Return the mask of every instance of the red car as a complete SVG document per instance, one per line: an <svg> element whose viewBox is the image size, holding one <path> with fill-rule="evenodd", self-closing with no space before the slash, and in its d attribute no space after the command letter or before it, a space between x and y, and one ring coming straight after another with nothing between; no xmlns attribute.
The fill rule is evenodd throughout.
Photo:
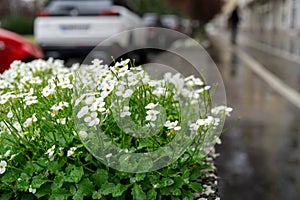
<svg viewBox="0 0 300 200"><path fill-rule="evenodd" d="M44 56L42 50L31 42L25 38L17 34L0 28L0 73L2 73L7 69L9 68L11 63L15 60L20 60L26 62L36 59L44 58Z"/></svg>

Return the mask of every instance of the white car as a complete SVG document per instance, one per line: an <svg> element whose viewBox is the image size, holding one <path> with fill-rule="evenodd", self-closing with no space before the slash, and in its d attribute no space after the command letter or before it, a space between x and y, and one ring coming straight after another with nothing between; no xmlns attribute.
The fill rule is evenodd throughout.
<svg viewBox="0 0 300 200"><path fill-rule="evenodd" d="M34 34L36 42L43 50L46 57L51 57L64 59L70 57L84 57L96 46L101 42L113 35L123 31L144 26L143 25L143 21L141 17L129 8L128 4L125 4L126 1L118 1L119 4L111 0L52 0L44 10L40 12L34 23ZM141 34L135 35L131 32L124 36L113 43L118 45L124 48L130 45L143 46L147 39Z"/></svg>

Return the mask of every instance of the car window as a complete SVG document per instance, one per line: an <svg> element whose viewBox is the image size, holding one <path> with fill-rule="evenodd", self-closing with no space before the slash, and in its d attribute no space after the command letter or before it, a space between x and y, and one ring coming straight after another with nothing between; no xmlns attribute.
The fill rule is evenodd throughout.
<svg viewBox="0 0 300 200"><path fill-rule="evenodd" d="M90 15L97 14L102 10L109 9L113 4L114 3L110 0L53 0L45 9L53 15Z"/></svg>

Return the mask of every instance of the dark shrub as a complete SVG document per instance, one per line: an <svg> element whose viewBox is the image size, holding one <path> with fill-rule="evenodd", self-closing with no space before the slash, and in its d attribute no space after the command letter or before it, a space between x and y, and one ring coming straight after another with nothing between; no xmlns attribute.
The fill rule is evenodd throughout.
<svg viewBox="0 0 300 200"><path fill-rule="evenodd" d="M15 17L8 17L3 20L2 27L5 29L18 33L22 35L29 35L33 34L33 18L25 16L17 16Z"/></svg>

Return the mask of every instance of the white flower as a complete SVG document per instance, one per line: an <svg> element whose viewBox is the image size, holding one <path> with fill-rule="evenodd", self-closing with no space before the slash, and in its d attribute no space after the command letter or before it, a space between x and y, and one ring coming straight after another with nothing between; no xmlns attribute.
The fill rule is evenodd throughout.
<svg viewBox="0 0 300 200"><path fill-rule="evenodd" d="M66 123L66 118L61 118L56 120L58 124L60 124L65 125Z"/></svg>
<svg viewBox="0 0 300 200"><path fill-rule="evenodd" d="M130 116L131 114L129 111L129 106L124 106L124 107L120 115L121 118L124 118L126 116Z"/></svg>
<svg viewBox="0 0 300 200"><path fill-rule="evenodd" d="M54 111L57 111L62 110L62 106L60 105L53 105L50 109Z"/></svg>
<svg viewBox="0 0 300 200"><path fill-rule="evenodd" d="M13 112L11 111L9 111L7 115L8 118L12 118L13 116Z"/></svg>
<svg viewBox="0 0 300 200"><path fill-rule="evenodd" d="M137 84L138 84L139 80L138 82L138 78L137 75L136 75L132 73L131 73L129 77L128 75L128 84L129 86L133 86Z"/></svg>
<svg viewBox="0 0 300 200"><path fill-rule="evenodd" d="M126 76L125 75L129 72L127 64L125 67L124 65L121 69L120 67L118 75L120 77Z"/></svg>
<svg viewBox="0 0 300 200"><path fill-rule="evenodd" d="M58 106L62 108L65 107L69 107L69 103L67 102L59 102Z"/></svg>
<svg viewBox="0 0 300 200"><path fill-rule="evenodd" d="M67 157L73 156L77 148L76 147L72 147L68 150L67 155Z"/></svg>
<svg viewBox="0 0 300 200"><path fill-rule="evenodd" d="M195 85L200 86L204 85L204 82L199 78L195 78L194 81Z"/></svg>
<svg viewBox="0 0 300 200"><path fill-rule="evenodd" d="M80 119L84 116L89 112L89 107L87 106L82 107L81 109L77 114L78 119Z"/></svg>
<svg viewBox="0 0 300 200"><path fill-rule="evenodd" d="M33 114L32 117L31 117L27 119L26 120L23 125L25 126L23 127L27 127L26 128L32 125L33 122L37 122L39 120L36 118L36 114Z"/></svg>
<svg viewBox="0 0 300 200"><path fill-rule="evenodd" d="M86 117L84 120L87 124L88 122L88 126L95 126L99 124L100 122L101 121L97 118L98 114L96 112L92 112L90 116Z"/></svg>
<svg viewBox="0 0 300 200"><path fill-rule="evenodd" d="M31 119L33 118L30 118L26 119L26 120L23 125L25 126L23 127L27 127L26 128L32 125L33 120Z"/></svg>
<svg viewBox="0 0 300 200"><path fill-rule="evenodd" d="M67 89L65 88L72 89L73 87L73 85L69 82L71 81L67 79L65 80L64 80L58 83L57 85L63 89Z"/></svg>
<svg viewBox="0 0 300 200"><path fill-rule="evenodd" d="M150 103L146 106L145 107L146 109L153 110L158 104L159 103L153 104L155 103Z"/></svg>
<svg viewBox="0 0 300 200"><path fill-rule="evenodd" d="M36 114L35 112L32 116L32 120L33 122L37 122L38 120L36 116Z"/></svg>
<svg viewBox="0 0 300 200"><path fill-rule="evenodd" d="M212 87L210 86L206 86L205 85L204 90L208 90Z"/></svg>
<svg viewBox="0 0 300 200"><path fill-rule="evenodd" d="M161 113L160 112L155 110L149 110L145 113L147 113L146 120L149 121L155 121L157 118L157 114Z"/></svg>
<svg viewBox="0 0 300 200"><path fill-rule="evenodd" d="M34 84L40 85L42 82L41 78L39 77L33 77L35 78L31 78L29 81L29 83Z"/></svg>
<svg viewBox="0 0 300 200"><path fill-rule="evenodd" d="M4 95L0 96L0 104L4 104L8 101L11 96L10 94L2 94Z"/></svg>
<svg viewBox="0 0 300 200"><path fill-rule="evenodd" d="M114 85L112 84L110 85L105 83L101 85L102 92L101 93L101 97L105 98L106 97L113 91L114 87Z"/></svg>
<svg viewBox="0 0 300 200"><path fill-rule="evenodd" d="M214 123L214 118L212 116L208 116L205 120L206 121L204 121L206 126L208 126Z"/></svg>
<svg viewBox="0 0 300 200"><path fill-rule="evenodd" d="M96 102L96 100L95 96L89 96L85 99L85 103L89 105L90 105Z"/></svg>
<svg viewBox="0 0 300 200"><path fill-rule="evenodd" d="M153 94L159 97L162 97L160 96L165 95L167 90L166 89L166 88L161 87L157 87L153 92Z"/></svg>
<svg viewBox="0 0 300 200"><path fill-rule="evenodd" d="M174 130L176 130L177 131L181 129L181 126L177 126L178 122L177 119L175 122L171 122L169 121L165 122L165 125L163 125L169 129Z"/></svg>
<svg viewBox="0 0 300 200"><path fill-rule="evenodd" d="M186 79L185 77L186 85L190 87L199 86L203 86L204 84L204 82L199 78L195 78L193 75L188 77Z"/></svg>
<svg viewBox="0 0 300 200"><path fill-rule="evenodd" d="M28 191L33 194L37 193L36 192L36 189L34 188L32 188L31 184L30 187Z"/></svg>
<svg viewBox="0 0 300 200"><path fill-rule="evenodd" d="M19 122L14 122L13 126L16 130L20 132L21 130L22 132L22 128Z"/></svg>
<svg viewBox="0 0 300 200"><path fill-rule="evenodd" d="M201 126L205 127L209 127L209 126L213 125L217 126L219 124L220 120L220 119L212 117L213 116L208 116L207 118L203 119L199 119L194 123L190 124L190 130L195 131L197 131Z"/></svg>
<svg viewBox="0 0 300 200"><path fill-rule="evenodd" d="M112 157L112 153L110 153L105 156L107 158L108 158Z"/></svg>
<svg viewBox="0 0 300 200"><path fill-rule="evenodd" d="M197 124L196 123L192 123L191 125L190 123L190 130L193 131L197 131L198 130L200 126Z"/></svg>
<svg viewBox="0 0 300 200"><path fill-rule="evenodd" d="M100 100L96 100L92 105L90 109L91 111L95 111L104 112L106 111L105 104L106 103L101 100L103 99L98 99Z"/></svg>
<svg viewBox="0 0 300 200"><path fill-rule="evenodd" d="M148 82L149 86L152 87L159 86L160 84L160 82L155 80L152 80Z"/></svg>
<svg viewBox="0 0 300 200"><path fill-rule="evenodd" d="M123 66L127 66L130 61L130 59L126 59L126 60L119 62L118 62L114 65L117 67Z"/></svg>
<svg viewBox="0 0 300 200"><path fill-rule="evenodd" d="M134 92L130 89L126 89L124 85L120 85L119 84L118 89L116 93L117 96L122 96L123 98L127 98L131 96L133 93Z"/></svg>
<svg viewBox="0 0 300 200"><path fill-rule="evenodd" d="M98 67L103 63L103 60L95 59L92 61L93 66Z"/></svg>
<svg viewBox="0 0 300 200"><path fill-rule="evenodd" d="M230 112L231 113L233 109L231 107L221 106L216 106L218 107L214 107L211 111L213 114L218 115L222 114L223 113L228 116L230 116Z"/></svg>
<svg viewBox="0 0 300 200"><path fill-rule="evenodd" d="M49 148L45 154L48 154L48 158L54 157L53 156L55 152L55 145L53 145L50 149Z"/></svg>
<svg viewBox="0 0 300 200"><path fill-rule="evenodd" d="M45 97L47 97L53 94L55 90L54 88L47 86L42 90L42 95Z"/></svg>
<svg viewBox="0 0 300 200"><path fill-rule="evenodd" d="M27 96L26 98L25 96L25 101L26 105L29 105L27 106L34 104L36 104L38 101L36 96Z"/></svg>
<svg viewBox="0 0 300 200"><path fill-rule="evenodd" d="M89 134L85 131L81 131L80 130L79 135L82 139L86 139L88 135Z"/></svg>
<svg viewBox="0 0 300 200"><path fill-rule="evenodd" d="M1 162L0 160L0 174L4 174L6 170L7 162L2 160Z"/></svg>
<svg viewBox="0 0 300 200"><path fill-rule="evenodd" d="M11 150L10 150L6 151L6 153L4 155L4 157L9 157L11 152Z"/></svg>
<svg viewBox="0 0 300 200"><path fill-rule="evenodd" d="M220 138L216 136L215 139L216 144L222 144L222 142Z"/></svg>
<svg viewBox="0 0 300 200"><path fill-rule="evenodd" d="M164 79L173 84L178 92L181 92L184 86L184 79L180 77L180 74L178 73L173 76L174 77L170 76L173 74L169 73L166 73Z"/></svg>

